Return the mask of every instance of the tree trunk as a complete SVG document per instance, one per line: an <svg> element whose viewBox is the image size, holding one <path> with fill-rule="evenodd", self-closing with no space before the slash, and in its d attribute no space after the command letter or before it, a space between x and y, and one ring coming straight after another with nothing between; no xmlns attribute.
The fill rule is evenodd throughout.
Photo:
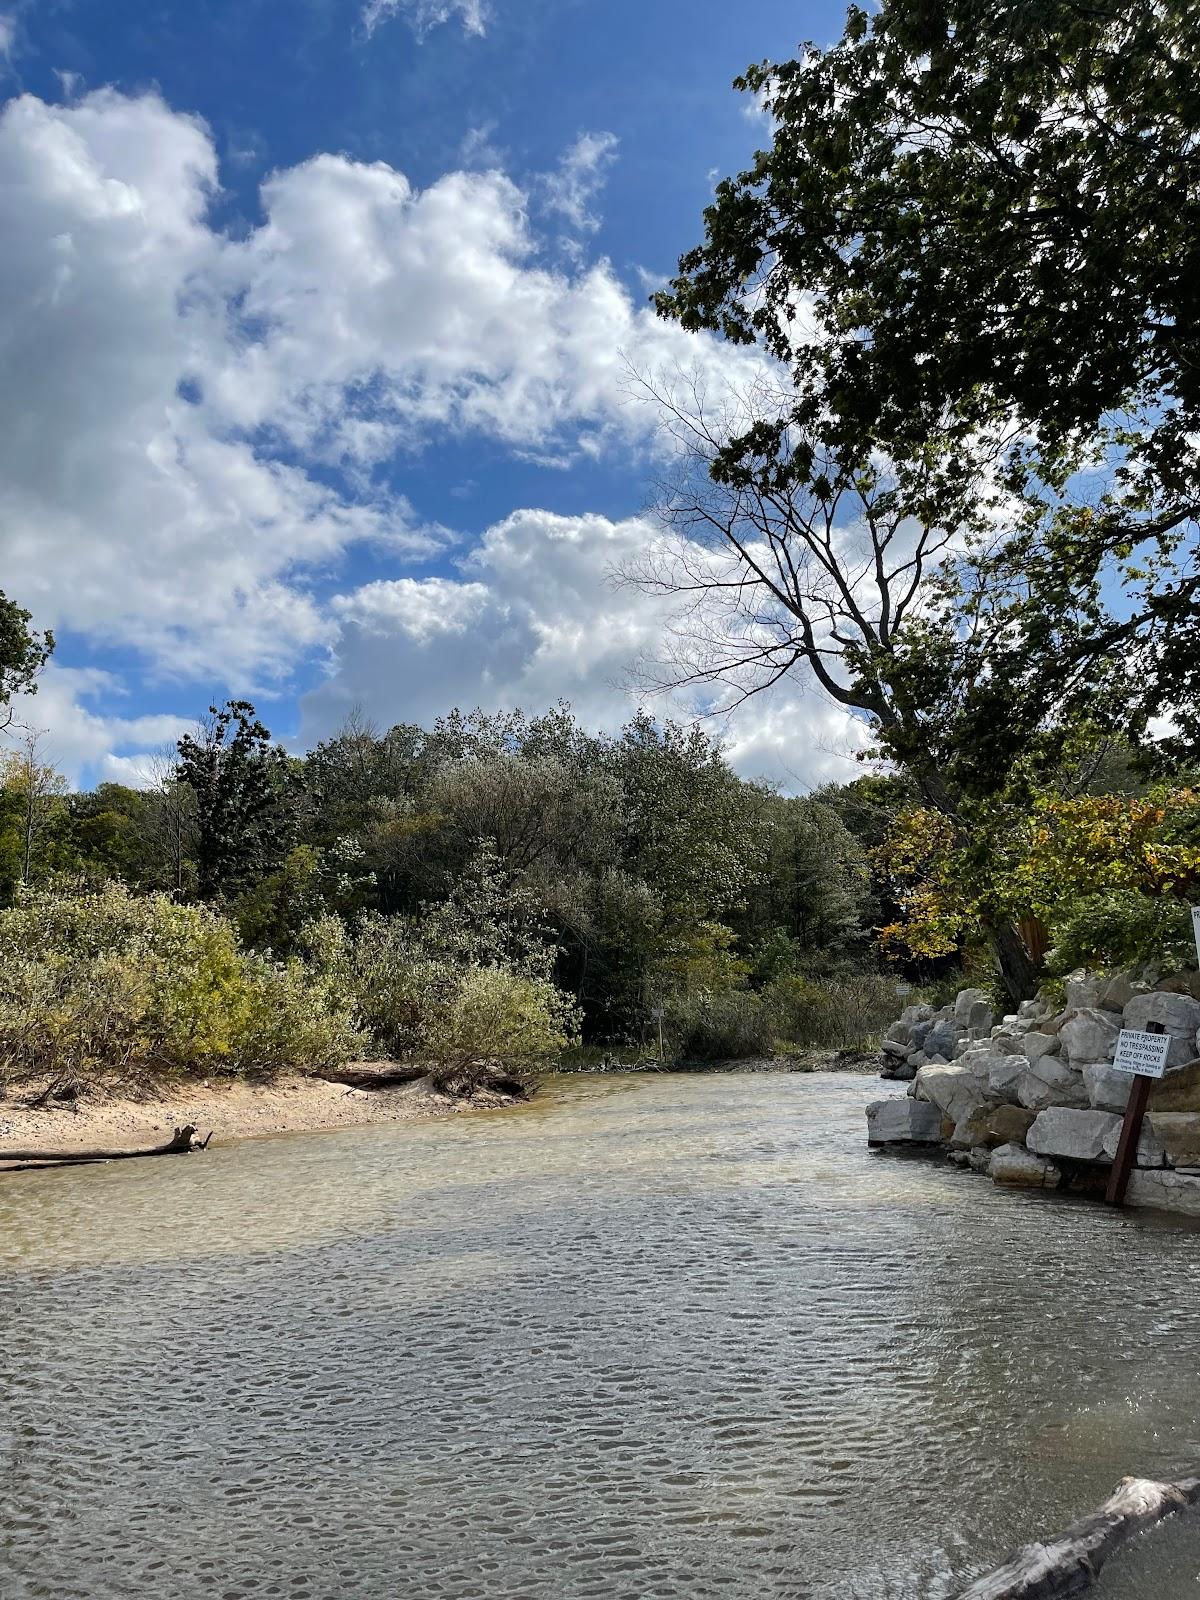
<svg viewBox="0 0 1200 1600"><path fill-rule="evenodd" d="M149 1148L126 1150L71 1150L49 1151L9 1150L0 1148L0 1163L33 1163L50 1165L79 1164L164 1155L190 1153L194 1150L203 1150L211 1137L211 1132L203 1141L195 1142L196 1128L193 1124L175 1129L171 1140L164 1144Z"/></svg>
<svg viewBox="0 0 1200 1600"><path fill-rule="evenodd" d="M1200 1477L1167 1484L1127 1476L1098 1511L1073 1523L1064 1533L1049 1542L1028 1545L1003 1566L976 1581L962 1593L959 1600L1049 1600L1077 1592L1093 1584L1107 1558L1122 1544L1179 1510L1200 1500Z"/></svg>
<svg viewBox="0 0 1200 1600"><path fill-rule="evenodd" d="M1018 931L1011 923L1003 923L988 929L988 941L998 972L1003 992L1014 1009L1023 1001L1034 997L1038 982L1038 968L1026 949Z"/></svg>
<svg viewBox="0 0 1200 1600"><path fill-rule="evenodd" d="M359 1062L322 1068L310 1074L318 1079L366 1089L375 1089L413 1082L428 1075L430 1070L429 1065L386 1061L382 1062Z"/></svg>

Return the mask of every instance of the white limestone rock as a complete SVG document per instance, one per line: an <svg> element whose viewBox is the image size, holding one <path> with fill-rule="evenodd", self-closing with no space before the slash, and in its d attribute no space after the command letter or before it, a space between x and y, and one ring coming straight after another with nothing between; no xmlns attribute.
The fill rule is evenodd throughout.
<svg viewBox="0 0 1200 1600"><path fill-rule="evenodd" d="M1130 1175L1125 1198L1126 1205L1153 1208L1189 1216L1200 1216L1200 1175L1187 1174L1167 1169L1154 1170L1134 1170Z"/></svg>
<svg viewBox="0 0 1200 1600"><path fill-rule="evenodd" d="M1040 1111L1053 1106L1088 1107L1087 1091L1081 1073L1073 1070L1058 1057L1042 1056L1027 1064L1018 1081L1016 1094L1018 1103L1028 1108Z"/></svg>
<svg viewBox="0 0 1200 1600"><path fill-rule="evenodd" d="M956 1124L970 1116L973 1111L988 1102L984 1084L968 1067L955 1063L944 1065L927 1065L919 1070L916 1081L916 1097L936 1105L944 1116Z"/></svg>
<svg viewBox="0 0 1200 1600"><path fill-rule="evenodd" d="M1068 1008L1094 1008L1098 1002L1099 980L1080 969L1070 975L1065 984L1066 1000Z"/></svg>
<svg viewBox="0 0 1200 1600"><path fill-rule="evenodd" d="M1023 1056L1031 1062L1042 1056L1059 1055L1061 1050L1061 1042L1059 1036L1038 1031L1029 1031L1020 1041L1020 1049Z"/></svg>
<svg viewBox="0 0 1200 1600"><path fill-rule="evenodd" d="M1053 1106L1040 1112L1028 1131L1025 1142L1031 1151L1043 1156L1087 1162L1100 1162L1113 1159L1105 1146L1111 1134L1119 1135L1122 1120L1108 1112Z"/></svg>
<svg viewBox="0 0 1200 1600"><path fill-rule="evenodd" d="M998 1055L990 1058L987 1076L987 1088L988 1098L996 1102L1018 1104L1020 1084L1029 1067L1027 1059L1021 1055Z"/></svg>
<svg viewBox="0 0 1200 1600"><path fill-rule="evenodd" d="M986 999L982 990L975 988L966 988L957 994L953 1008L954 1019L966 1024L970 1013L973 1007L979 1004L986 1004Z"/></svg>
<svg viewBox="0 0 1200 1600"><path fill-rule="evenodd" d="M997 1186L1031 1188L1057 1188L1061 1180L1061 1172L1052 1161L1032 1154L1020 1145L1011 1144L1000 1147L993 1152L987 1171Z"/></svg>
<svg viewBox="0 0 1200 1600"><path fill-rule="evenodd" d="M874 1102L867 1106L868 1144L874 1146L893 1144L935 1144L940 1142L942 1114L937 1106L930 1102L900 1096Z"/></svg>
<svg viewBox="0 0 1200 1600"><path fill-rule="evenodd" d="M1090 1108L1123 1115L1127 1104L1132 1083L1132 1075L1115 1070L1109 1063L1096 1062L1083 1065L1082 1074Z"/></svg>
<svg viewBox="0 0 1200 1600"><path fill-rule="evenodd" d="M1181 1066L1196 1057L1200 1019L1200 1002L1187 995L1173 993L1153 992L1134 996L1124 1008L1123 1026L1128 1029L1145 1030L1149 1022L1159 1023L1172 1038L1167 1066Z"/></svg>
<svg viewBox="0 0 1200 1600"><path fill-rule="evenodd" d="M1096 1007L1089 1007L1077 1011L1057 1030L1063 1051L1070 1062L1080 1063L1111 1060L1115 1053L1117 1038L1122 1026L1122 1014L1103 1011Z"/></svg>

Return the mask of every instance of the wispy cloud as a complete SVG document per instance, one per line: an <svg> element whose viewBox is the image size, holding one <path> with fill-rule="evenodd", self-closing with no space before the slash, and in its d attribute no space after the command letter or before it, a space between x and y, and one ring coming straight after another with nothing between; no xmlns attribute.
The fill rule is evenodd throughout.
<svg viewBox="0 0 1200 1600"><path fill-rule="evenodd" d="M0 12L0 59L8 60L11 56L16 37L16 18L14 14Z"/></svg>
<svg viewBox="0 0 1200 1600"><path fill-rule="evenodd" d="M547 210L560 214L576 232L594 232L599 226L599 218L592 209L592 203L604 186L608 169L616 158L617 138L610 132L588 132L580 135L564 155L555 171L544 175L541 180L543 202Z"/></svg>
<svg viewBox="0 0 1200 1600"><path fill-rule="evenodd" d="M486 33L487 11L484 0L368 0L362 11L362 20L369 36L382 24L396 16L407 22L419 39L423 39L432 29L456 18L460 20L463 31L469 35L482 36Z"/></svg>

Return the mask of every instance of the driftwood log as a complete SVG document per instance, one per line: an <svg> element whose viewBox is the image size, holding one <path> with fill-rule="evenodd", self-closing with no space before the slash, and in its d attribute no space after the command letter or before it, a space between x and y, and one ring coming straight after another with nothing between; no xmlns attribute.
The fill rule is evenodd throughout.
<svg viewBox="0 0 1200 1600"><path fill-rule="evenodd" d="M1080 1592L1094 1582L1107 1558L1122 1544L1180 1510L1200 1501L1200 1478L1188 1478L1171 1484L1126 1476L1099 1510L1073 1523L1065 1532L1049 1542L1026 1545L1011 1561L975 1582L960 1595L960 1600L1051 1600Z"/></svg>
<svg viewBox="0 0 1200 1600"><path fill-rule="evenodd" d="M319 1079L365 1089L374 1089L406 1084L427 1076L429 1071L428 1066L390 1061L380 1062L359 1062L321 1068L312 1074Z"/></svg>
<svg viewBox="0 0 1200 1600"><path fill-rule="evenodd" d="M77 1149L53 1151L10 1150L0 1149L0 1163L50 1165L81 1164L175 1154L185 1154L205 1149L212 1136L211 1131L202 1141L196 1139L198 1129L191 1124L174 1130L171 1140L155 1147L127 1150L81 1150Z"/></svg>

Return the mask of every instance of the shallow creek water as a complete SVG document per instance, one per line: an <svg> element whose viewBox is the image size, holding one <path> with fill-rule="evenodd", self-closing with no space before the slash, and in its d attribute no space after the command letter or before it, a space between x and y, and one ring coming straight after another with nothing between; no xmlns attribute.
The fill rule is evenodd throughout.
<svg viewBox="0 0 1200 1600"><path fill-rule="evenodd" d="M252 1597L581 1600L947 1597L1027 1538L1053 1532L1100 1502L1125 1471L1167 1476L1200 1468L1200 1234L1184 1224L1011 1193L935 1162L868 1153L862 1108L882 1086L857 1077L727 1075L559 1079L529 1108L211 1148L203 1157L9 1176L0 1182L0 1597ZM1103 1595L1200 1596L1200 1517L1162 1529L1106 1568Z"/></svg>

